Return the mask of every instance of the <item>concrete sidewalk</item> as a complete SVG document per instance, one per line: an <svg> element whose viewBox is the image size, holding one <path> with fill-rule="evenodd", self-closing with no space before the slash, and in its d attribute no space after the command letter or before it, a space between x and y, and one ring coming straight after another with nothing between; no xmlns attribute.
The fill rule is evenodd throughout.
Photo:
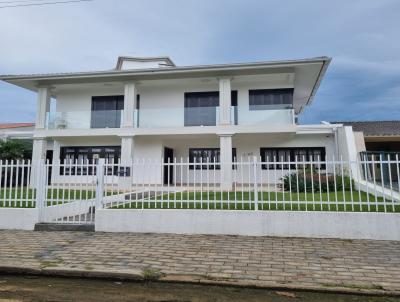
<svg viewBox="0 0 400 302"><path fill-rule="evenodd" d="M23 272L28 273L136 279L157 279L164 281L198 282L250 286L353 292L384 293L400 294L400 242L387 241L318 239L256 237L193 235L110 233L78 232L52 232L0 231L0 272Z"/></svg>

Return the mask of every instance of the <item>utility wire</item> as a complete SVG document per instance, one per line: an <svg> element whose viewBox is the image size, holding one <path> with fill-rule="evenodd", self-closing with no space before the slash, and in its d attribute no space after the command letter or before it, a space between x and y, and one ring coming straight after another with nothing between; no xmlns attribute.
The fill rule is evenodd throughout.
<svg viewBox="0 0 400 302"><path fill-rule="evenodd" d="M5 4L12 3L10 4L14 3L27 2L36 2L38 1L43 2L47 0L7 0L3 1L5 0L0 0L0 4L7 3Z"/></svg>
<svg viewBox="0 0 400 302"><path fill-rule="evenodd" d="M70 0L66 1L62 1L50 2L36 3L22 4L10 5L0 6L0 9L7 8L25 7L32 6L38 6L53 5L58 4L73 3L82 2L95 1L93 0Z"/></svg>

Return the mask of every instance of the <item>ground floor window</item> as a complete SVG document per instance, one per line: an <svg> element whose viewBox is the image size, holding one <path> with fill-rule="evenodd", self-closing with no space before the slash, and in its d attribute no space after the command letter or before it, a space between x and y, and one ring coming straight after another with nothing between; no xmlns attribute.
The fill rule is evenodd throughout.
<svg viewBox="0 0 400 302"><path fill-rule="evenodd" d="M91 175L95 173L95 168L92 164L96 164L100 158L104 158L107 163L118 163L120 158L121 148L120 146L97 146L91 147L86 146L82 147L60 147L60 160L63 165L60 172L61 175ZM114 174L113 167L109 166L110 171L107 171L108 174ZM77 165L71 165L73 164L79 164ZM86 166L83 164L89 164Z"/></svg>
<svg viewBox="0 0 400 302"><path fill-rule="evenodd" d="M326 152L324 147L294 147L292 148L260 148L260 154L262 162L294 162L297 158L297 161L311 161L315 162L320 161L325 161ZM270 165L263 164L261 169L289 169L289 164L268 164ZM295 163L290 166L291 169L295 169ZM323 168L323 165L320 167Z"/></svg>
<svg viewBox="0 0 400 302"><path fill-rule="evenodd" d="M189 148L189 163L197 163L194 165L190 165L188 169L194 170L194 169L198 170L203 169L213 169L220 170L220 165L206 164L209 163L216 163L220 162L220 148ZM232 148L232 157L235 162L236 156L236 148ZM204 163L201 166L200 163Z"/></svg>

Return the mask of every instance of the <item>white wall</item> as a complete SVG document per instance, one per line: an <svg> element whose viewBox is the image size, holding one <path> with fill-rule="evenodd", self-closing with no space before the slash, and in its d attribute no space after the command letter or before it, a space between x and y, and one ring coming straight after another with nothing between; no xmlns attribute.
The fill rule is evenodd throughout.
<svg viewBox="0 0 400 302"><path fill-rule="evenodd" d="M190 136L173 137L153 136L142 137L140 136L134 136L134 160L139 162L136 171L133 175L133 181L140 183L147 183L150 181L157 183L162 183L162 167L164 146L174 149L174 156L178 162L182 161L187 162L190 148L220 148L218 135L198 135L194 137ZM238 161L242 157L244 161L248 161L248 157L260 156L260 147L326 147L327 159L332 159L335 148L334 135L318 134L303 134L299 135L287 134L237 134L233 136L233 147L236 148ZM175 169L174 174L174 182L179 183L197 183L201 180L204 182L219 183L220 179L220 170L207 171L193 170L188 169L188 164ZM120 138L82 138L78 139L74 138L58 140L56 145L65 146L111 146L120 145ZM259 166L257 172L258 177L262 178L262 183L274 183L279 180L284 175L288 173L288 170L274 172L266 170L262 170ZM248 183L253 180L253 169L249 171L248 166L244 166L243 170L239 169L233 172L234 180L239 183L243 182ZM82 176L82 181L87 181L86 176ZM54 155L59 156L56 149ZM52 179L56 182L55 175ZM111 183L111 177L107 178ZM76 182L76 176L73 181ZM243 173L243 181L241 176Z"/></svg>
<svg viewBox="0 0 400 302"><path fill-rule="evenodd" d="M260 148L264 147L269 148L278 147L325 147L326 151L326 159L332 160L335 149L335 141L333 135L319 134L301 134L296 135L290 134L237 134L233 136L233 148L236 148L237 155L237 159L248 163L250 158L254 156L260 157ZM173 148L176 159L179 163L182 157L184 162L187 162L190 148L220 148L218 135L210 136L198 136L195 138L169 139L163 139L162 144L166 147ZM177 168L175 172L175 176L176 182L193 183L201 180L219 183L220 179L220 170L213 171L189 170L186 164L183 169ZM274 183L280 180L281 177L289 172L288 170L274 172L270 170L262 170L258 165L257 174L260 182L261 177L263 183ZM243 182L248 183L252 181L254 173L252 167L249 171L250 164L233 171L234 180L239 183Z"/></svg>
<svg viewBox="0 0 400 302"><path fill-rule="evenodd" d="M140 96L140 111L139 115L140 127L144 128L165 127L180 127L184 126L184 92L219 91L218 78L212 78L210 79L187 79L177 80L144 82L137 85L138 93ZM289 111L273 110L274 111L262 110L249 111L249 98L248 94L250 89L289 88L293 88L293 77L288 74L276 74L274 75L254 76L235 78L232 81L231 90L238 90L238 109L239 113L238 118L240 125L257 124L273 124L292 123L292 118ZM56 111L61 112L74 112L64 116L68 121L68 128L90 128L91 96L114 95L123 95L122 83L119 83L121 87L105 86L98 84L97 86L89 85L77 88L73 86L60 89L57 93Z"/></svg>
<svg viewBox="0 0 400 302"><path fill-rule="evenodd" d="M213 234L236 235L263 236L294 237L325 238L355 239L400 240L400 216L396 214L374 213L309 212L260 211L196 210L175 210L171 209L157 210L132 210L124 209L120 210L114 209L110 210L102 209L96 211L95 231L107 232L130 232L153 233L198 234Z"/></svg>
<svg viewBox="0 0 400 302"><path fill-rule="evenodd" d="M0 208L0 229L10 229L29 230L33 230L35 225L35 224L39 222L39 212L37 208L32 209L28 208Z"/></svg>

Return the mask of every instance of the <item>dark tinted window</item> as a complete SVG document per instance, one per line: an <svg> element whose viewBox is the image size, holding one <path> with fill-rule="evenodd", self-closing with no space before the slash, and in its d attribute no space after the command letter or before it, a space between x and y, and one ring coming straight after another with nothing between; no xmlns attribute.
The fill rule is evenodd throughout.
<svg viewBox="0 0 400 302"><path fill-rule="evenodd" d="M195 92L185 93L185 101L184 105L185 109L184 116L184 126L216 126L216 117L217 109L216 109L219 105L219 92L217 91L215 92Z"/></svg>
<svg viewBox="0 0 400 302"><path fill-rule="evenodd" d="M311 147L307 148L260 148L260 154L262 162L295 162L297 158L297 162L306 161L312 161L315 166L317 161L325 161L326 153L325 148L321 147ZM264 169L281 169L283 165L284 170L289 168L289 164L273 164L265 165L265 164L261 167ZM291 169L296 169L295 164L291 164ZM321 164L321 168L325 167Z"/></svg>
<svg viewBox="0 0 400 302"><path fill-rule="evenodd" d="M121 121L121 112L124 108L124 95L118 95L116 96L96 96L92 97L91 127L92 128L119 128Z"/></svg>
<svg viewBox="0 0 400 302"><path fill-rule="evenodd" d="M195 170L204 169L214 169L214 168L218 170L220 169L220 165L215 165L209 163L213 163L219 163L220 161L220 149L218 148L190 148L189 151L189 162L192 163L200 163L198 164L189 166L190 170L197 169ZM232 148L232 156L234 162L236 158L236 148ZM207 168L207 163L209 164ZM201 162L202 164L201 166L200 164Z"/></svg>
<svg viewBox="0 0 400 302"><path fill-rule="evenodd" d="M249 90L249 106L250 110L259 110L280 109L289 109L293 107L293 89L263 89L261 90Z"/></svg>
<svg viewBox="0 0 400 302"><path fill-rule="evenodd" d="M99 146L100 147L60 147L60 159L62 164L60 171L61 175L91 175L95 173L95 167L92 165L97 163L99 158L105 158L107 163L111 164L118 163L120 158L121 148L120 146L109 146L105 147ZM115 174L117 167L109 165L107 173L110 175Z"/></svg>

